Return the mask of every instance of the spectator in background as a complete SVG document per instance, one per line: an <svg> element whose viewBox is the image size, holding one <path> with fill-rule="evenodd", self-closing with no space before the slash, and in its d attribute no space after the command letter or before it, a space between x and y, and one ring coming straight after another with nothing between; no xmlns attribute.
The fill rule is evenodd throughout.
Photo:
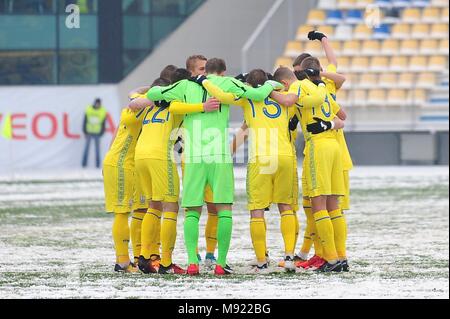
<svg viewBox="0 0 450 319"><path fill-rule="evenodd" d="M100 138L104 135L105 129L105 125L107 113L106 109L102 106L101 99L97 98L94 102L94 104L87 107L84 118L83 127L83 131L86 138L86 143L84 151L82 163L82 167L85 168L87 165L91 140L94 140L95 147L96 165L97 168L100 168Z"/></svg>

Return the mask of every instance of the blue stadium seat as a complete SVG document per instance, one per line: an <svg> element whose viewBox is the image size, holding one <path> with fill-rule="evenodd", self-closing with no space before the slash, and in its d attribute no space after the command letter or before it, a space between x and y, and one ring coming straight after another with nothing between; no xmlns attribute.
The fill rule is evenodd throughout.
<svg viewBox="0 0 450 319"><path fill-rule="evenodd" d="M341 10L329 10L327 13L327 18L326 22L329 24L339 24L343 22L343 14Z"/></svg>
<svg viewBox="0 0 450 319"><path fill-rule="evenodd" d="M363 13L361 10L349 10L347 13L346 22L350 24L358 24L364 22Z"/></svg>
<svg viewBox="0 0 450 319"><path fill-rule="evenodd" d="M386 24L383 24L378 27L379 28L374 28L373 38L376 39L386 39L390 38L390 26Z"/></svg>

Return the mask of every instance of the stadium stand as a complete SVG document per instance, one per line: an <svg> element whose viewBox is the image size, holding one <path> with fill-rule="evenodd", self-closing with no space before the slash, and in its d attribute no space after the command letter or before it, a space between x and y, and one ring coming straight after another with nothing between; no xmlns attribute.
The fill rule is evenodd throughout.
<svg viewBox="0 0 450 319"><path fill-rule="evenodd" d="M340 0L320 0L317 7L309 13L306 24L299 26L295 41L290 41L286 48L285 54L276 61L275 68L281 65L291 67L293 59L304 51L317 56L326 64L326 59L319 43L308 41L306 35L313 29L321 31L328 35L336 52L339 63L338 70L346 75L348 80L340 91L339 102L345 107L390 106L405 106L411 105L425 108L438 105L448 111L449 43L448 27L449 15L449 2L445 0L424 0L420 1L406 0L372 0L362 1ZM376 5L381 11L380 24L376 28L365 23L365 10L368 5Z"/></svg>

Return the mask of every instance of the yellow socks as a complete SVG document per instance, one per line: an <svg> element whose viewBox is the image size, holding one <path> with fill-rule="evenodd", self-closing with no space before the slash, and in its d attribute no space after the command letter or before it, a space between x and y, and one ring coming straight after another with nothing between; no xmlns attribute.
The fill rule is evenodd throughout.
<svg viewBox="0 0 450 319"><path fill-rule="evenodd" d="M323 248L323 258L327 261L332 263L338 260L334 238L334 234L333 225L330 218L329 213L325 210L314 213L315 222L318 235L320 238Z"/></svg>
<svg viewBox="0 0 450 319"><path fill-rule="evenodd" d="M145 216L145 213L137 211L132 214L131 225L130 224L131 239L133 251L133 255L135 259L139 257L140 256L141 246L141 234L142 222Z"/></svg>
<svg viewBox="0 0 450 319"><path fill-rule="evenodd" d="M264 218L251 218L250 225L251 238L258 263L264 264L266 261L266 227Z"/></svg>
<svg viewBox="0 0 450 319"><path fill-rule="evenodd" d="M159 244L161 221L161 212L155 209L149 208L144 218L142 223L141 244L141 254L145 259L149 259L151 255L159 255Z"/></svg>
<svg viewBox="0 0 450 319"><path fill-rule="evenodd" d="M125 264L130 262L129 254L128 250L128 246L130 238L130 231L128 223L128 213L120 214L116 213L114 217L113 227L112 228L112 232L114 243L116 255L116 264Z"/></svg>
<svg viewBox="0 0 450 319"><path fill-rule="evenodd" d="M285 246L285 251L286 255L293 255L295 250L295 241L296 235L295 237L296 227L296 220L295 215L292 210L288 210L281 213L281 230Z"/></svg>
<svg viewBox="0 0 450 319"><path fill-rule="evenodd" d="M206 249L206 253L209 254L214 254L217 244L217 233L218 219L218 215L216 214L208 213L208 216L205 229Z"/></svg>
<svg viewBox="0 0 450 319"><path fill-rule="evenodd" d="M307 256L309 253L311 249L313 242L313 237L315 233L315 224L314 217L312 213L312 211L311 204L309 200L304 200L303 203L304 210L306 217L306 228L305 230L303 243L301 248L301 252L303 256Z"/></svg>
<svg viewBox="0 0 450 319"><path fill-rule="evenodd" d="M300 228L300 225L297 213L298 212L294 211L295 221L295 246L297 245Z"/></svg>
<svg viewBox="0 0 450 319"><path fill-rule="evenodd" d="M169 267L172 263L172 252L173 252L176 240L177 228L177 220L178 214L174 212L163 212L163 219L161 229L161 246L162 250L161 263L164 267Z"/></svg>
<svg viewBox="0 0 450 319"><path fill-rule="evenodd" d="M346 260L346 223L344 218L340 209L329 212L329 215L331 219L333 225L334 233L334 238L337 252L339 260Z"/></svg>

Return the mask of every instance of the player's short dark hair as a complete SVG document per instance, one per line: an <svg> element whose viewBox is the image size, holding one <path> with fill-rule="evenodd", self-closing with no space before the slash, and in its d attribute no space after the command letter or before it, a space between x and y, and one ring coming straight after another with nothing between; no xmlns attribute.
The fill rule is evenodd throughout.
<svg viewBox="0 0 450 319"><path fill-rule="evenodd" d="M184 68L179 68L172 74L171 78L171 82L172 84L182 80L189 79L191 76L191 72Z"/></svg>
<svg viewBox="0 0 450 319"><path fill-rule="evenodd" d="M208 60L206 64L206 73L211 74L217 73L218 74L225 72L227 70L225 61L223 59L217 58L213 58L209 60Z"/></svg>
<svg viewBox="0 0 450 319"><path fill-rule="evenodd" d="M303 53L297 57L294 61L293 63L293 67L300 66L305 59L311 57L312 57L312 55L308 53Z"/></svg>
<svg viewBox="0 0 450 319"><path fill-rule="evenodd" d="M158 78L156 79L155 79L153 83L152 82L151 87L160 86L166 86L170 85L170 81L166 79L162 78Z"/></svg>
<svg viewBox="0 0 450 319"><path fill-rule="evenodd" d="M275 72L273 76L275 81L280 82L284 80L297 78L296 77L295 75L289 68L285 67L279 67Z"/></svg>
<svg viewBox="0 0 450 319"><path fill-rule="evenodd" d="M166 79L170 81L171 79L172 74L177 70L177 67L174 65L168 65L161 71L160 76L160 78Z"/></svg>
<svg viewBox="0 0 450 319"><path fill-rule="evenodd" d="M247 76L247 80L246 78L247 83L251 85L252 87L256 88L263 85L269 79L267 74L264 70L260 69L254 69L256 70L252 70Z"/></svg>
<svg viewBox="0 0 450 319"><path fill-rule="evenodd" d="M208 61L208 60L205 56L201 55L193 55L189 57L188 57L186 61L186 69L190 71L190 72L194 71L195 66L195 62L196 64L197 60L206 61Z"/></svg>
<svg viewBox="0 0 450 319"><path fill-rule="evenodd" d="M321 68L320 60L314 57L311 57L304 59L302 63L301 64L301 68L302 70L311 69L316 70L320 72ZM311 78L317 79L315 78L320 79L320 74L319 76L313 77Z"/></svg>

